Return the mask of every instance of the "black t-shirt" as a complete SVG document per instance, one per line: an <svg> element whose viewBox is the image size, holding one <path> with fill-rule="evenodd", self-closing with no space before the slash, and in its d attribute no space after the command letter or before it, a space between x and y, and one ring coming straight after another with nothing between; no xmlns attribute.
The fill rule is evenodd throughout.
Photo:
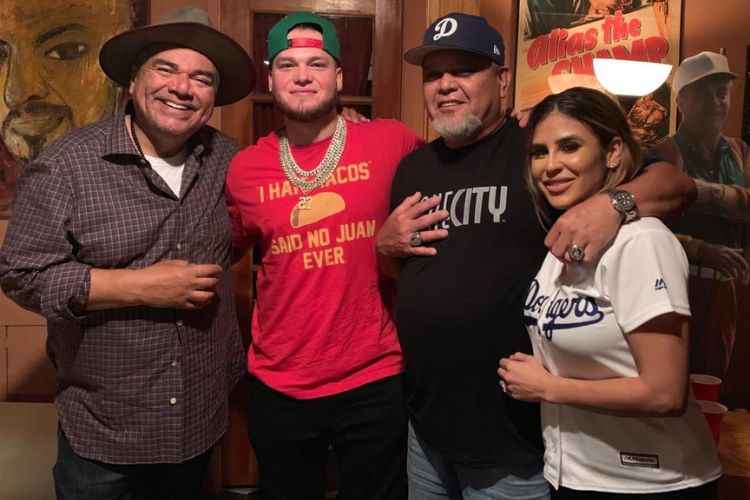
<svg viewBox="0 0 750 500"><path fill-rule="evenodd" d="M543 243L544 233L535 215L530 195L524 183L525 135L514 120L509 120L494 134L467 147L450 150L440 138L403 159L394 178L391 202L393 208L407 196L419 190L425 197L440 194L443 200L440 207L450 211L451 217L441 225L449 231L448 238L434 244L438 254L431 257L412 257L404 261L399 279L396 313L396 322L406 361L406 396L412 420L420 436L450 459L474 467L502 467L521 475L539 473L542 465L542 445L538 405L518 402L506 397L499 388L498 360L517 351L531 353L531 348L523 321L522 306L530 284L546 253Z"/></svg>

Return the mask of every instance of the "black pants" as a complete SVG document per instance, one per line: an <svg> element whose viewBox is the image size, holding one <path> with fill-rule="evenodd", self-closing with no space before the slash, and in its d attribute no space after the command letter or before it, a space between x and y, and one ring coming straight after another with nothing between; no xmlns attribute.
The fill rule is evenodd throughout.
<svg viewBox="0 0 750 500"><path fill-rule="evenodd" d="M562 488L556 491L552 488L552 500L715 500L717 496L717 480L697 487L680 490L661 493L641 494L626 494L610 493L590 491L581 491Z"/></svg>
<svg viewBox="0 0 750 500"><path fill-rule="evenodd" d="M406 463L407 419L401 377L397 376L377 381L341 394L309 400L297 400L269 388L253 377L249 384L248 431L258 461L261 485L266 500L319 500L324 499L327 456L329 443L335 451L341 475L339 497L343 500L403 500L407 498Z"/></svg>
<svg viewBox="0 0 750 500"><path fill-rule="evenodd" d="M211 450L185 462L174 464L141 464L127 465L109 464L88 459L77 455L70 446L62 431L58 429L58 456L53 472L57 500L197 500L201 498L201 489Z"/></svg>

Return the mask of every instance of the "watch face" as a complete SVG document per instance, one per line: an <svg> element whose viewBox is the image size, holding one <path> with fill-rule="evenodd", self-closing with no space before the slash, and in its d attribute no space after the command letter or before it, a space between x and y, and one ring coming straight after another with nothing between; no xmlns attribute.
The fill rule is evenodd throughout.
<svg viewBox="0 0 750 500"><path fill-rule="evenodd" d="M626 191L617 191L613 194L613 198L616 204L624 211L629 211L634 209L635 205L635 200L632 194Z"/></svg>

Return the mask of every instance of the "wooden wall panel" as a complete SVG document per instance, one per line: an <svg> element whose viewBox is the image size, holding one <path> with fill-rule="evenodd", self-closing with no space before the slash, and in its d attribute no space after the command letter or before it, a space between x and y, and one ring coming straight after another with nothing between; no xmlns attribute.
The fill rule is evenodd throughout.
<svg viewBox="0 0 750 500"><path fill-rule="evenodd" d="M46 323L43 317L32 312L24 309L17 305L0 292L0 325L8 326L12 325L16 326L20 325L31 326L44 326Z"/></svg>
<svg viewBox="0 0 750 500"><path fill-rule="evenodd" d="M7 343L7 327L3 326L0 326L0 403L7 401L8 387L7 364L8 360Z"/></svg>
<svg viewBox="0 0 750 500"><path fill-rule="evenodd" d="M49 372L53 369L47 357L44 348L44 339L46 339L46 324L44 318L18 306L0 292L0 402L9 400L22 401L51 401L54 396L54 386L49 386ZM36 332L43 331L41 342L35 337L14 336L11 340L9 331L17 331L18 328L30 328ZM34 379L27 379L28 373L34 374L37 366L42 366L41 371L44 374L40 380L41 385L37 385L38 381ZM2 245L9 220L0 220L0 245ZM23 392L15 391L19 388L31 388L28 400Z"/></svg>
<svg viewBox="0 0 750 500"><path fill-rule="evenodd" d="M511 70L511 86L509 90L509 94L506 100L506 106L513 107L513 80L515 60L515 38L516 34L518 3L514 0L486 0L484 1L479 1L479 10L478 14L484 16L492 26L494 26L500 33L505 43L505 63Z"/></svg>
<svg viewBox="0 0 750 500"><path fill-rule="evenodd" d="M400 25L402 21L401 0L378 0L377 4L375 38L373 46L373 66L377 72L388 71L388 79L375 79L372 96L374 100L373 116L399 119L401 115L401 100L396 96L392 94L400 89L400 85L393 86L393 82L400 82L402 66L399 62L403 51L401 41L387 35L386 31L378 28L381 26Z"/></svg>
<svg viewBox="0 0 750 500"><path fill-rule="evenodd" d="M42 317L31 312L24 310L11 301L0 291L0 326L15 325L44 325L46 321ZM0 247L4 239L5 234L8 224L8 219L0 219Z"/></svg>
<svg viewBox="0 0 750 500"><path fill-rule="evenodd" d="M233 37L248 53L252 54L251 42L252 38L252 28L250 2L239 0L225 0L220 2L220 8L219 17L222 30L227 33L231 33ZM221 123L221 130L231 136L238 139L242 148L248 146L251 139L252 109L252 103L249 96L237 102L222 108ZM265 82L259 82L255 85L265 85Z"/></svg>
<svg viewBox="0 0 750 500"><path fill-rule="evenodd" d="M12 401L53 401L56 390L55 371L45 352L45 344L47 335L46 326L13 326L7 328L7 336L6 345L8 356L7 368L8 386L7 400Z"/></svg>
<svg viewBox="0 0 750 500"><path fill-rule="evenodd" d="M372 16L376 14L376 0L369 1L353 0L249 0L252 4L255 11L261 11L277 12L310 11L329 14L349 14L368 15ZM247 2L248 0L240 0Z"/></svg>
<svg viewBox="0 0 750 500"><path fill-rule="evenodd" d="M407 63L401 57L402 64L401 121L423 137L427 137L427 120L423 104L423 97L421 83L421 68ZM404 2L403 15L402 38L403 52L417 46L421 45L424 30L428 24L428 0L411 0Z"/></svg>

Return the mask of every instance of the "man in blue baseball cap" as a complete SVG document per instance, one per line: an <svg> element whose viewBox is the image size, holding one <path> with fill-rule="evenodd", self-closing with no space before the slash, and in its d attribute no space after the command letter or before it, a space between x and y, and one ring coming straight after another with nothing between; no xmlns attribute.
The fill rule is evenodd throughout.
<svg viewBox="0 0 750 500"><path fill-rule="evenodd" d="M505 64L505 49L502 37L484 18L460 13L454 13L443 17L434 23L424 36L423 44L406 52L404 58L408 63L423 66L423 76L425 105L437 132L447 141L458 146L491 134L504 122L501 99L506 96L510 82L509 71ZM441 79L446 69L458 67L474 75L465 82L466 89L462 93L466 97L464 106L452 96L448 99L443 99L445 88Z"/></svg>
<svg viewBox="0 0 750 500"><path fill-rule="evenodd" d="M574 243L586 251L573 256L590 263L616 233L624 219L640 212L657 215L676 208L691 193L690 180L670 167L656 166L619 189L620 197L638 198L638 207L614 203L608 194L598 195L561 215L546 237L538 222L523 177L526 137L516 120L506 118L503 100L508 94L510 78L505 62L503 37L482 17L453 12L436 20L425 32L422 45L405 52L405 61L422 67L425 105L433 125L442 137L403 158L396 172L391 193L391 214L376 237L382 270L399 280L395 319L406 363L405 390L410 417L408 452L409 498L413 500L452 499L547 499L551 493L542 473L542 445L538 405L506 398L496 372L499 359L518 351L531 352L523 321L523 303L531 281L546 254L544 242L556 256L575 265L567 251Z"/></svg>

